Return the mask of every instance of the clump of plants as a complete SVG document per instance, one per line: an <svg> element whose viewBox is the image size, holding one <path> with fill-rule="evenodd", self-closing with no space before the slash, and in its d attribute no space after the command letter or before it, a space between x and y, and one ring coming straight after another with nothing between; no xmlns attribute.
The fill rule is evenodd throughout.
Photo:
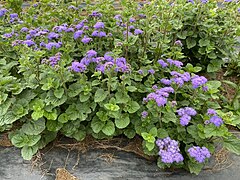
<svg viewBox="0 0 240 180"><path fill-rule="evenodd" d="M210 7L215 4L203 1L191 2L180 0L171 4L167 1L154 1L141 5L132 1L121 1L122 10L116 11L111 1L104 0L94 5L89 4L77 6L72 2L68 6L52 1L46 1L35 4L18 14L4 8L0 10L1 39L0 80L0 126L2 131L11 129L12 125L17 124L18 128L11 132L9 136L14 146L21 148L23 158L29 160L40 149L56 138L58 132L81 142L88 134L98 139L109 138L124 135L130 139L136 136L142 137L144 152L149 155L158 156L158 166L162 168L179 167L187 169L192 173L198 174L214 152L214 142L222 142L224 147L240 155L239 139L228 131L226 124L236 125L235 121L229 117L226 122L226 116L218 102L218 95L221 84L219 81L208 81L205 77L196 74L203 68L184 63L188 59L188 55L185 51L185 38L180 39L179 32L190 31L185 25L186 12L196 11L200 8ZM219 10L222 14L229 12L227 8ZM190 14L188 18L193 18L194 14ZM192 46L187 49L191 51Z"/></svg>

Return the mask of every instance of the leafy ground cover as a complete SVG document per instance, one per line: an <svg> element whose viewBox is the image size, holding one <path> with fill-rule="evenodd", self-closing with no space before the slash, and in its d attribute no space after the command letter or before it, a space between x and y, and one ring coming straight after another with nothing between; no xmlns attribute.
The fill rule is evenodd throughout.
<svg viewBox="0 0 240 180"><path fill-rule="evenodd" d="M56 138L60 134L81 141L90 136L99 139L107 139L122 136L129 138L141 137L143 151L146 155L158 157L158 166L162 168L179 167L187 169L192 173L198 174L214 153L216 143L221 143L227 149L240 155L240 140L228 130L229 125L238 128L240 123L238 85L230 81L209 80L201 74L212 76L224 66L230 66L232 62L236 62L236 48L239 44L236 38L239 34L239 3L235 1L225 1L219 6L218 2L177 0L171 3L167 1L153 1L142 4L137 2L122 0L119 6L121 10L116 10L112 1L104 0L94 4L86 1L84 5L77 2L62 2L45 0L30 6L23 10L16 7L15 11L1 7L0 12L0 33L2 38L0 42L0 127L2 132L10 130L9 137L14 146L22 148L21 152L24 159L30 160L34 154ZM234 97L230 100L221 94L222 82L236 89Z"/></svg>

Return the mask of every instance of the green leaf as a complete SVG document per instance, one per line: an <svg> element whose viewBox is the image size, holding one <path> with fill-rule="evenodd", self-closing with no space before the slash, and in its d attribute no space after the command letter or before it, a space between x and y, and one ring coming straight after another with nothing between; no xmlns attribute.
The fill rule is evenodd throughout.
<svg viewBox="0 0 240 180"><path fill-rule="evenodd" d="M48 112L46 111L44 112L44 116L49 120L56 120L58 115L57 112L56 108L55 110L54 108L52 112Z"/></svg>
<svg viewBox="0 0 240 180"><path fill-rule="evenodd" d="M33 120L37 120L43 117L44 113L44 110L39 110L41 111L34 111L31 115L31 116Z"/></svg>
<svg viewBox="0 0 240 180"><path fill-rule="evenodd" d="M188 35L188 31L181 31L177 33L177 37L181 39L186 39L187 35Z"/></svg>
<svg viewBox="0 0 240 180"><path fill-rule="evenodd" d="M39 142L36 144L40 150L41 149L45 147L45 146L56 138L57 134L57 132L50 132L46 130L45 133L46 134L43 134Z"/></svg>
<svg viewBox="0 0 240 180"><path fill-rule="evenodd" d="M29 121L22 126L21 131L28 135L37 135L44 131L45 127L45 119L42 118L36 121Z"/></svg>
<svg viewBox="0 0 240 180"><path fill-rule="evenodd" d="M63 124L57 121L55 121L49 120L49 122L48 120L46 124L47 130L54 132L56 132L60 130L63 126Z"/></svg>
<svg viewBox="0 0 240 180"><path fill-rule="evenodd" d="M187 48L190 49L196 46L196 40L194 38L190 37L189 36L186 40Z"/></svg>
<svg viewBox="0 0 240 180"><path fill-rule="evenodd" d="M92 93L89 93L85 95L86 94L82 93L79 95L79 98L80 102L87 102L85 101L89 100L90 96L91 98Z"/></svg>
<svg viewBox="0 0 240 180"><path fill-rule="evenodd" d="M157 131L158 131L156 127L154 127L150 129L149 134L150 134L154 137L158 136L157 135Z"/></svg>
<svg viewBox="0 0 240 180"><path fill-rule="evenodd" d="M127 110L129 113L133 113L137 112L140 108L140 106L136 101L132 101L130 102L129 102Z"/></svg>
<svg viewBox="0 0 240 180"><path fill-rule="evenodd" d="M136 131L132 128L126 128L128 129L124 129L124 135L128 137L127 138L131 139L135 137L136 133Z"/></svg>
<svg viewBox="0 0 240 180"><path fill-rule="evenodd" d="M168 137L169 136L168 133L165 129L161 128L160 127L157 131L157 137L162 139Z"/></svg>
<svg viewBox="0 0 240 180"><path fill-rule="evenodd" d="M130 124L130 120L129 115L125 113L126 114L122 114L119 119L115 119L115 123L117 128L121 129L125 128Z"/></svg>
<svg viewBox="0 0 240 180"><path fill-rule="evenodd" d="M108 110L113 111L117 111L121 108L117 105L108 103L109 104L105 104L104 107Z"/></svg>
<svg viewBox="0 0 240 180"><path fill-rule="evenodd" d="M230 81L226 80L224 80L220 81L229 85L235 89L236 91L238 89L238 85Z"/></svg>
<svg viewBox="0 0 240 180"><path fill-rule="evenodd" d="M94 98L94 102L102 102L105 98L106 100L106 98L108 94L108 92L103 90L104 89L98 89L95 94Z"/></svg>
<svg viewBox="0 0 240 180"><path fill-rule="evenodd" d="M40 140L41 136L42 135L27 135L22 133L18 133L14 135L13 136L11 139L12 144L15 146L20 148L21 147L28 146L32 146L34 145Z"/></svg>
<svg viewBox="0 0 240 180"><path fill-rule="evenodd" d="M188 167L191 173L193 173L197 175L199 174L204 166L204 164L203 163L199 163L190 161L188 161Z"/></svg>
<svg viewBox="0 0 240 180"><path fill-rule="evenodd" d="M73 134L73 139L74 137L77 141L81 141L85 139L84 138L86 137L86 131L84 130L79 130Z"/></svg>
<svg viewBox="0 0 240 180"><path fill-rule="evenodd" d="M104 127L103 126L102 132L108 136L112 136L114 134L115 130L115 126L113 122L111 121L107 121L107 122Z"/></svg>
<svg viewBox="0 0 240 180"><path fill-rule="evenodd" d="M109 118L106 112L102 111L98 111L96 114L101 121L107 121Z"/></svg>
<svg viewBox="0 0 240 180"><path fill-rule="evenodd" d="M38 150L38 147L36 146L29 146L31 147L27 146L24 146L21 150L21 154L24 160L31 160L34 154L36 154Z"/></svg>
<svg viewBox="0 0 240 180"><path fill-rule="evenodd" d="M150 142L146 142L146 144L145 145L148 150L148 151L152 151L154 149L155 145L154 143Z"/></svg>
<svg viewBox="0 0 240 180"><path fill-rule="evenodd" d="M207 46L210 44L210 40L206 39L200 39L199 41L199 45L200 47Z"/></svg>
<svg viewBox="0 0 240 180"><path fill-rule="evenodd" d="M129 95L125 92L119 91L118 90L116 94L115 92L116 102L116 103L120 103L124 104L128 102L130 99Z"/></svg>
<svg viewBox="0 0 240 180"><path fill-rule="evenodd" d="M240 155L240 139L235 136L233 136L233 135L229 137L224 139L223 147L224 147L230 151L238 155Z"/></svg>
<svg viewBox="0 0 240 180"><path fill-rule="evenodd" d="M100 120L99 119L95 117L95 119L94 117L92 121L91 122L91 127L94 133L98 133L102 130L105 125L105 122Z"/></svg>
<svg viewBox="0 0 240 180"><path fill-rule="evenodd" d="M134 86L127 86L126 89L131 92L133 92L137 91L137 88Z"/></svg>
<svg viewBox="0 0 240 180"><path fill-rule="evenodd" d="M66 113L62 113L58 118L58 120L60 123L64 123L68 122L69 118L69 117Z"/></svg>
<svg viewBox="0 0 240 180"><path fill-rule="evenodd" d="M78 82L75 83L70 85L68 91L69 89L68 94L69 97L74 97L78 95L79 95L79 93L83 91L83 86Z"/></svg>
<svg viewBox="0 0 240 180"><path fill-rule="evenodd" d="M64 93L64 89L63 88L59 88L59 89L54 90L54 95L58 98L60 99L63 95Z"/></svg>
<svg viewBox="0 0 240 180"><path fill-rule="evenodd" d="M166 123L172 122L175 123L177 122L177 118L175 114L176 113L171 112L167 112L167 114L166 112L162 118L162 121Z"/></svg>

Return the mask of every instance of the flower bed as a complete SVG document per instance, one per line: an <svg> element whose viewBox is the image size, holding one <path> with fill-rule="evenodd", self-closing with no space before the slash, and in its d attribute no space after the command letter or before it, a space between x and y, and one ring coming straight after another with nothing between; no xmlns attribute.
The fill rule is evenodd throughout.
<svg viewBox="0 0 240 180"><path fill-rule="evenodd" d="M22 149L21 153L24 159L30 160L34 154L56 138L58 133L81 141L88 135L98 139L111 138L122 135L131 139L139 135L143 140L143 150L147 155L158 156L158 166L162 168L177 167L182 167L187 169L192 173L198 174L214 152L214 142L222 142L224 147L240 155L239 139L228 131L227 125L236 126L240 121L228 116L227 112L222 108L219 98L220 81L208 81L205 77L195 74L201 71L216 72L224 62L221 58L228 57L233 51L232 45L237 44L236 37L240 31L237 27L239 16L236 2L225 2L224 7L218 8L217 4L205 1L187 2L180 0L171 4L167 1L160 2L156 1L140 5L131 1L121 1L121 11L117 12L110 1L106 0L91 6L87 1L85 7L77 7L72 3L68 5L48 1L35 4L18 14L6 9L0 9L0 32L2 36L0 43L0 82L1 86L0 90L0 125L1 131L9 130L15 125L14 129L9 136L13 145ZM226 26L221 24L228 21Z"/></svg>

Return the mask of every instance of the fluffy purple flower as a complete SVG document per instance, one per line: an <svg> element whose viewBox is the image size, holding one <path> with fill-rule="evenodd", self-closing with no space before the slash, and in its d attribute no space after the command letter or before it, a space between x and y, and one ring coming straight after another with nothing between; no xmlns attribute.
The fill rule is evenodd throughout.
<svg viewBox="0 0 240 180"><path fill-rule="evenodd" d="M54 32L50 32L48 35L48 39L50 40L59 38L60 35Z"/></svg>
<svg viewBox="0 0 240 180"><path fill-rule="evenodd" d="M72 61L72 66L70 68L72 71L77 72L84 72L86 70L86 66L83 64L79 62L75 62L77 61L73 62Z"/></svg>
<svg viewBox="0 0 240 180"><path fill-rule="evenodd" d="M3 8L1 9L0 10L0 17L4 16L6 14L7 10L8 9Z"/></svg>
<svg viewBox="0 0 240 180"><path fill-rule="evenodd" d="M160 80L161 83L165 85L171 85L172 81L164 78Z"/></svg>
<svg viewBox="0 0 240 180"><path fill-rule="evenodd" d="M171 80L176 83L179 87L182 87L184 83L183 79L180 77L176 77L178 78L172 78Z"/></svg>
<svg viewBox="0 0 240 180"><path fill-rule="evenodd" d="M102 30L105 26L103 22L97 22L93 27L96 29L101 29L102 27Z"/></svg>
<svg viewBox="0 0 240 180"><path fill-rule="evenodd" d="M106 52L104 55L104 59L109 62L113 62L114 60L115 59L111 56L112 54L112 52Z"/></svg>
<svg viewBox="0 0 240 180"><path fill-rule="evenodd" d="M132 33L128 31L129 32L125 31L123 33L124 36L129 35L127 36L132 36L133 34Z"/></svg>
<svg viewBox="0 0 240 180"><path fill-rule="evenodd" d="M147 111L143 111L141 114L142 118L146 118L148 116L148 112Z"/></svg>
<svg viewBox="0 0 240 180"><path fill-rule="evenodd" d="M98 37L106 37L107 36L105 32L101 31L100 31L98 35Z"/></svg>
<svg viewBox="0 0 240 180"><path fill-rule="evenodd" d="M79 30L79 29L83 28L84 24L85 23L81 22L74 27Z"/></svg>
<svg viewBox="0 0 240 180"><path fill-rule="evenodd" d="M90 34L94 37L98 37L98 35L99 31L96 30L92 32L94 33Z"/></svg>
<svg viewBox="0 0 240 180"><path fill-rule="evenodd" d="M164 60L160 59L159 61L158 59L158 62L162 67L163 68L167 67L168 65Z"/></svg>
<svg viewBox="0 0 240 180"><path fill-rule="evenodd" d="M216 115L217 114L215 110L213 109L208 109L207 112L208 115Z"/></svg>
<svg viewBox="0 0 240 180"><path fill-rule="evenodd" d="M61 53L57 53L56 55L49 58L49 64L53 67L55 67L56 64L57 66L58 60L59 62L62 55Z"/></svg>
<svg viewBox="0 0 240 180"><path fill-rule="evenodd" d="M171 65L173 65L179 68L181 68L183 64L182 62L176 60L168 59L167 58L167 62Z"/></svg>
<svg viewBox="0 0 240 180"><path fill-rule="evenodd" d="M231 2L232 2L232 0L224 0L224 2L228 2L226 3Z"/></svg>
<svg viewBox="0 0 240 180"><path fill-rule="evenodd" d="M129 28L129 30L135 29L136 28L132 25L131 25L127 28ZM136 35L136 34L135 33L135 35Z"/></svg>
<svg viewBox="0 0 240 180"><path fill-rule="evenodd" d="M94 11L88 16L93 17L102 17L102 14L96 11Z"/></svg>
<svg viewBox="0 0 240 180"><path fill-rule="evenodd" d="M155 70L153 69L151 69L147 71L151 74L154 74L155 72Z"/></svg>
<svg viewBox="0 0 240 180"><path fill-rule="evenodd" d="M122 20L121 17L121 15L119 14L117 15L116 16L115 14L114 19L118 20Z"/></svg>
<svg viewBox="0 0 240 180"><path fill-rule="evenodd" d="M221 118L217 116L212 116L210 119L211 124L212 123L217 127L221 126L223 123L223 122L222 118Z"/></svg>
<svg viewBox="0 0 240 180"><path fill-rule="evenodd" d="M68 8L68 9L77 10L78 10L78 8L72 5L71 4Z"/></svg>
<svg viewBox="0 0 240 180"><path fill-rule="evenodd" d="M138 16L141 18L146 18L146 15L144 14L139 14Z"/></svg>
<svg viewBox="0 0 240 180"><path fill-rule="evenodd" d="M202 86L202 90L205 92L209 91L208 90L208 86Z"/></svg>
<svg viewBox="0 0 240 180"><path fill-rule="evenodd" d="M194 146L188 149L188 154L189 152L190 157L194 158L197 162L202 163L204 162L206 158L210 158L211 156L210 152L209 151L206 147L202 147L202 148L198 146Z"/></svg>
<svg viewBox="0 0 240 180"><path fill-rule="evenodd" d="M201 0L202 3L205 4L209 1L207 0Z"/></svg>
<svg viewBox="0 0 240 180"><path fill-rule="evenodd" d="M74 32L74 28L69 27L71 28L67 28L66 27L65 32Z"/></svg>
<svg viewBox="0 0 240 180"><path fill-rule="evenodd" d="M26 40L22 42L22 44L27 45L29 47L33 46L34 44L35 46L35 42L31 40Z"/></svg>
<svg viewBox="0 0 240 180"><path fill-rule="evenodd" d="M192 3L193 4L194 4L194 0L188 0L188 2Z"/></svg>
<svg viewBox="0 0 240 180"><path fill-rule="evenodd" d="M83 30L79 30L74 33L74 38L75 40L82 36L83 32L84 34Z"/></svg>
<svg viewBox="0 0 240 180"><path fill-rule="evenodd" d="M13 19L18 18L18 14L16 13L12 13L14 14L10 14L10 18Z"/></svg>
<svg viewBox="0 0 240 180"><path fill-rule="evenodd" d="M135 35L138 35L143 33L143 31L139 29L135 29L134 32Z"/></svg>
<svg viewBox="0 0 240 180"><path fill-rule="evenodd" d="M138 70L138 73L142 75L143 74L143 70L139 69L141 70Z"/></svg>
<svg viewBox="0 0 240 180"><path fill-rule="evenodd" d="M240 13L240 8L238 8L238 12Z"/></svg>
<svg viewBox="0 0 240 180"><path fill-rule="evenodd" d="M186 114L184 114L184 115L180 117L180 123L183 127L184 126L188 125L191 119L191 116L190 116Z"/></svg>
<svg viewBox="0 0 240 180"><path fill-rule="evenodd" d="M84 36L84 38L80 41L83 42L85 44L86 44L92 41L92 38L90 38L86 36Z"/></svg>
<svg viewBox="0 0 240 180"><path fill-rule="evenodd" d="M93 50L90 50L86 53L86 57L91 58L96 57L97 56L97 52Z"/></svg>
<svg viewBox="0 0 240 180"><path fill-rule="evenodd" d="M54 46L56 48L60 48L62 44L61 42L56 43L54 42L50 42L44 46L49 50L51 50Z"/></svg>
<svg viewBox="0 0 240 180"><path fill-rule="evenodd" d="M183 46L183 45L181 41L182 40L177 40L176 42L175 40L175 45L179 46Z"/></svg>
<svg viewBox="0 0 240 180"><path fill-rule="evenodd" d="M20 31L23 32L28 32L28 28L27 27L23 27L23 29L22 27Z"/></svg>
<svg viewBox="0 0 240 180"><path fill-rule="evenodd" d="M14 34L13 32L11 33L7 33L3 34L3 37L7 38L11 38Z"/></svg>
<svg viewBox="0 0 240 180"><path fill-rule="evenodd" d="M168 137L163 139L158 139L156 142L156 144L159 148L159 153L158 153L161 158L161 160L163 163L167 163L170 164L174 162L176 162L178 163L183 161L184 159L182 155L180 154L180 150L178 146L178 142Z"/></svg>
<svg viewBox="0 0 240 180"><path fill-rule="evenodd" d="M195 89L201 86L206 84L207 83L207 79L203 76L201 76L195 75L192 79L192 81L191 79L193 89Z"/></svg>
<svg viewBox="0 0 240 180"><path fill-rule="evenodd" d="M132 23L136 21L135 18L130 18L129 21L130 22Z"/></svg>

